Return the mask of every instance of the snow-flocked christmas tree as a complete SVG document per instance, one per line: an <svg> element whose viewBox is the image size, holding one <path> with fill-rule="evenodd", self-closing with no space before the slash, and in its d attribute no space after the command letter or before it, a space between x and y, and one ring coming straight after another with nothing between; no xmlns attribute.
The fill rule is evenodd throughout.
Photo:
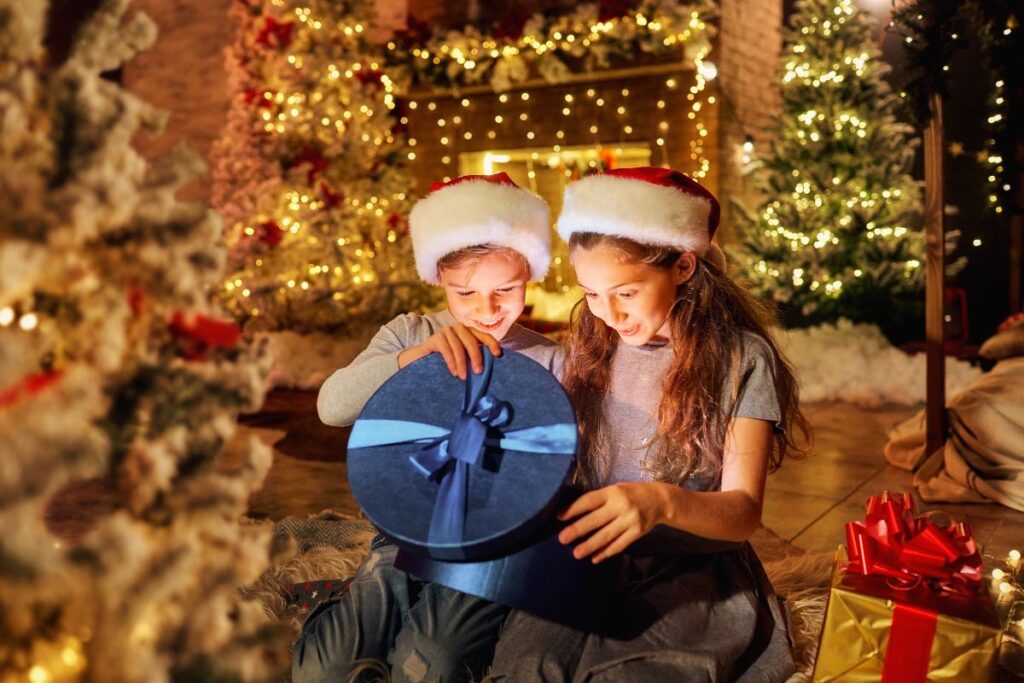
<svg viewBox="0 0 1024 683"><path fill-rule="evenodd" d="M67 62L53 69L44 66L45 1L0 0L0 269L0 681L103 681L112 683L178 681L257 681L278 675L287 648L257 604L239 599L239 588L254 581L268 564L268 529L240 523L252 491L260 485L270 463L269 449L254 443L236 449L229 465L222 448L233 432L237 412L260 406L266 369L263 352L241 341L236 323L223 320L209 302L209 291L221 283L224 259L219 218L204 206L178 202L174 193L203 166L189 150L180 149L150 165L130 147L137 131L158 132L164 117L102 76L154 41L155 26L143 15L122 19L129 0L106 0L83 28ZM85 506L68 504L69 497L90 490L103 511L84 521Z"/></svg>
<svg viewBox="0 0 1024 683"><path fill-rule="evenodd" d="M397 314L431 304L432 296L416 278L405 220L412 201L412 179L404 165L414 152L407 148L400 122L393 115L393 83L383 71L380 58L366 40L372 6L365 0L261 0L236 0L231 11L239 26L227 60L233 97L225 132L215 148L213 204L224 213L231 250L231 271L224 285L224 297L233 313L252 329L358 332L360 328L373 328Z"/></svg>
<svg viewBox="0 0 1024 683"><path fill-rule="evenodd" d="M900 317L918 307L924 280L920 185L910 176L916 141L912 129L897 119L898 101L885 80L888 70L872 40L873 23L868 15L857 9L853 0L799 0L785 36L780 85L782 106L771 148L761 159L756 176L766 199L754 213L739 209L743 245L732 254L757 293L780 304L790 322L847 319L882 322Z"/></svg>

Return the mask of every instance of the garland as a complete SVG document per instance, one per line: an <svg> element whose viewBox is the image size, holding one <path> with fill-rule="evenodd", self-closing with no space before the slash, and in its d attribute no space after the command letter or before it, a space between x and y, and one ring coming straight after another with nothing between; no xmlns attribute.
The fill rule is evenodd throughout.
<svg viewBox="0 0 1024 683"><path fill-rule="evenodd" d="M552 17L538 13L527 16L513 11L488 34L473 26L467 26L461 31L431 32L422 24L412 24L388 43L387 63L389 70L403 85L452 89L486 82L497 92L504 91L536 74L549 83L564 82L572 74L608 67L613 59L629 60L639 53L658 55L682 50L684 58L698 65L710 50L715 6L710 0L683 2L668 0L603 0L579 5L571 13Z"/></svg>

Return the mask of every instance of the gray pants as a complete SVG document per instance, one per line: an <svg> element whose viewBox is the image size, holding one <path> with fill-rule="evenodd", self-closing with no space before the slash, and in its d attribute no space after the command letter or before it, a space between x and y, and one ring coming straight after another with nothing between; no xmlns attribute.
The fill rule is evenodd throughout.
<svg viewBox="0 0 1024 683"><path fill-rule="evenodd" d="M439 585L420 581L393 566L397 547L375 542L373 548L358 570L346 593L339 599L320 606L308 618L294 649L292 669L292 683L343 683L358 667L357 660L387 662L391 670L391 680L397 683L442 683L478 680L490 663L499 631L509 609L476 597L457 592Z"/></svg>
<svg viewBox="0 0 1024 683"><path fill-rule="evenodd" d="M493 660L490 679L496 683L616 683L685 681L689 683L781 683L795 673L785 616L753 550L746 544L739 550L700 556L628 556L621 584L622 595L613 599L609 623L603 627L604 634L589 633L516 611L507 619Z"/></svg>

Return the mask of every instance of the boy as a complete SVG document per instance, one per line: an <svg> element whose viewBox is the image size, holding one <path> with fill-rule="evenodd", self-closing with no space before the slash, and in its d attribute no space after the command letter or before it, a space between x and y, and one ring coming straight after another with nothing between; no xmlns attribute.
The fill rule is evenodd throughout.
<svg viewBox="0 0 1024 683"><path fill-rule="evenodd" d="M317 405L321 421L341 427L352 423L373 393L399 369L434 352L442 355L451 374L466 379L468 363L476 373L482 371L481 343L498 356L506 349L523 353L556 374L560 371L561 351L554 342L515 323L524 308L526 282L544 278L550 262L550 223L548 207L540 198L516 186L505 173L489 176L465 176L437 186L410 213L410 230L418 273L426 282L444 287L448 309L437 313L400 315L383 327L350 365L331 374L320 390ZM388 661L392 681L459 681L480 679L491 659L498 633L509 608L409 576L393 566L397 548L378 536L371 545L371 551L341 599L321 605L308 619L294 651L292 682L342 681L359 670L357 660Z"/></svg>

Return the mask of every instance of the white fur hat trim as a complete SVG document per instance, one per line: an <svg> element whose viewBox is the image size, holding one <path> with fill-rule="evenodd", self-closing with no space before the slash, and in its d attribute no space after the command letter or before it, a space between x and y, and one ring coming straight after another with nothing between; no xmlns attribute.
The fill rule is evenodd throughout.
<svg viewBox="0 0 1024 683"><path fill-rule="evenodd" d="M551 227L549 207L540 197L515 185L475 178L448 184L432 192L414 206L409 218L411 238L418 275L427 283L439 284L437 261L448 254L470 246L492 244L511 248L524 256L530 267L532 280L542 280L548 272L551 255Z"/></svg>
<svg viewBox="0 0 1024 683"><path fill-rule="evenodd" d="M609 175L595 174L570 184L565 191L563 208L557 224L558 233L566 242L574 232L589 232L627 238L640 243L667 246L684 251L691 251L702 257L706 255L711 245L709 226L712 204L708 199L670 187L640 180Z"/></svg>

